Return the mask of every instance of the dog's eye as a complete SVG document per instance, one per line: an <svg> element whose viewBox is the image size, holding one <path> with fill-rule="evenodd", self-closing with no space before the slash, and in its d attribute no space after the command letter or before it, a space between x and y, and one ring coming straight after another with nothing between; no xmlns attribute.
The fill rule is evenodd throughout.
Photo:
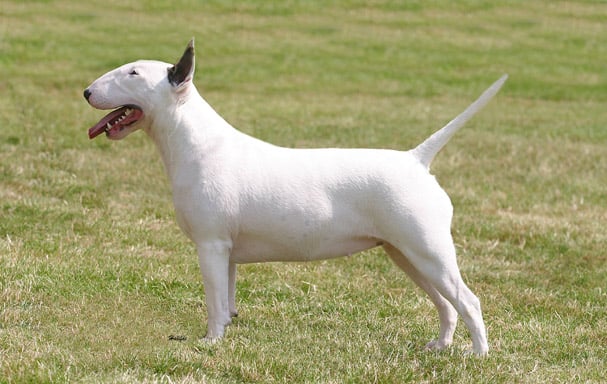
<svg viewBox="0 0 607 384"><path fill-rule="evenodd" d="M134 69L130 71L129 74L130 75L134 75L132 76L138 75L138 74L137 70Z"/></svg>

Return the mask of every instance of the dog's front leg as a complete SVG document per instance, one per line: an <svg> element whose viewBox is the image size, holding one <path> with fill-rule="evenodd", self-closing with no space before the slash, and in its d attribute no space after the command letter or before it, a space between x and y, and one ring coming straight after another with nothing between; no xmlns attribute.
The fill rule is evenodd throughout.
<svg viewBox="0 0 607 384"><path fill-rule="evenodd" d="M205 340L210 341L215 341L223 336L226 326L231 323L229 296L230 255L229 253L231 246L229 242L217 240L215 241L209 241L198 244L197 248L199 257L199 263L202 274L206 299L208 318L208 325Z"/></svg>
<svg viewBox="0 0 607 384"><path fill-rule="evenodd" d="M236 286L236 264L230 261L229 266L229 285L228 290L229 298L229 309L231 317L238 317L238 312L236 308L235 300Z"/></svg>

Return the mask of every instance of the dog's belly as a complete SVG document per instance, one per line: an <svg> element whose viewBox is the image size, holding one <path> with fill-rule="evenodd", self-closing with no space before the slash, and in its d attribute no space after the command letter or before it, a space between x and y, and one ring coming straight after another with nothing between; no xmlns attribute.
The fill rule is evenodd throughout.
<svg viewBox="0 0 607 384"><path fill-rule="evenodd" d="M231 256L233 262L238 263L272 262L279 261L308 261L325 259L351 255L383 244L380 240L372 237L359 236L328 238L323 239L319 236L302 236L298 238L286 237L280 240L252 234L240 234L234 243Z"/></svg>

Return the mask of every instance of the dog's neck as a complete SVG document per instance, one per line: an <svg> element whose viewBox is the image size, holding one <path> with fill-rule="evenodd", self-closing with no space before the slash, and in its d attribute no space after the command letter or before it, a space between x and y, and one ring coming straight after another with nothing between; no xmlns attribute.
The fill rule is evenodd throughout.
<svg viewBox="0 0 607 384"><path fill-rule="evenodd" d="M190 84L187 97L175 104L171 110L166 111L161 115L154 116L146 132L155 143L161 155L165 168L170 180L174 183L180 170L204 167L204 163L210 161L209 158L213 156L218 147L235 137L245 136L235 129L220 116L200 95L194 86Z"/></svg>

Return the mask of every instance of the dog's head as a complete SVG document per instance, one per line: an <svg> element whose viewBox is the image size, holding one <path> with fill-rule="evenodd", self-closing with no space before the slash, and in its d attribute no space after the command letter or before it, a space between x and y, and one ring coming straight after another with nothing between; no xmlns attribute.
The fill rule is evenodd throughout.
<svg viewBox="0 0 607 384"><path fill-rule="evenodd" d="M194 53L194 40L192 39L189 43L183 55L177 64L173 65L162 62L142 60L124 65L107 73L96 80L84 91L84 96L92 107L103 110L114 109L88 130L89 138L94 138L104 132L109 139L118 140L123 138L138 129L148 127L153 120L158 106L164 106L163 112L166 113L166 105L171 104L177 105L187 96L193 77L195 64Z"/></svg>

